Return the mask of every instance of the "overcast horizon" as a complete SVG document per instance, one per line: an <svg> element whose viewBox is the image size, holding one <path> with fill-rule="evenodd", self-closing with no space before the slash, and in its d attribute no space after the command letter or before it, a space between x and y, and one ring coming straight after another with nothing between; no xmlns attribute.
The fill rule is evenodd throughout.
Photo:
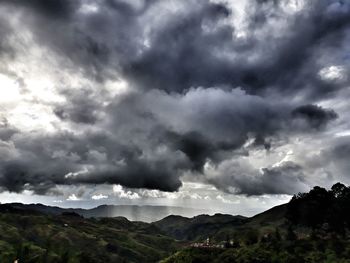
<svg viewBox="0 0 350 263"><path fill-rule="evenodd" d="M350 88L350 0L284 0L185 0L1 0L0 9L0 202L40 203L57 206L89 208L104 204L164 205L204 209L210 213L220 212L250 216L289 201L293 194L309 191L315 185L329 188L335 182L350 184Z"/></svg>

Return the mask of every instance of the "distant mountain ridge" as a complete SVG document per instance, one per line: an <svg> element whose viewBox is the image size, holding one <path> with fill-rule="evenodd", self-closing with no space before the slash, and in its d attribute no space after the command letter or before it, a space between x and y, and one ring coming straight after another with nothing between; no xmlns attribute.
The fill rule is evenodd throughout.
<svg viewBox="0 0 350 263"><path fill-rule="evenodd" d="M224 214L216 214L212 216L206 215L201 215L190 218L181 217L172 215L165 218L159 221L152 223L156 226L163 231L168 235L176 239L181 240L193 240L204 239L207 237L212 235L217 232L221 229L227 227L234 228L242 225L247 222L248 218L241 216L235 216Z"/></svg>
<svg viewBox="0 0 350 263"><path fill-rule="evenodd" d="M177 240L188 241L201 240L205 239L209 236L215 240L220 240L226 235L236 235L237 230L239 232L247 228L266 228L278 226L282 228L285 223L286 219L287 204L274 207L264 212L251 217L246 217L239 215L222 214L218 213L213 215L202 214L194 216L186 217L174 214L194 213L194 210L178 207L154 206L139 206L117 205L102 205L92 209L70 208L63 208L38 204L9 203L9 204L0 205L0 212L2 208L19 210L28 213L32 212L59 216L63 214L69 214L81 216L85 218L125 218L131 221L140 221L148 223L158 229L164 234ZM197 214L201 210L195 210Z"/></svg>
<svg viewBox="0 0 350 263"><path fill-rule="evenodd" d="M147 205L143 206L133 205L101 205L97 207L89 209L75 208L64 208L53 206L48 206L41 204L30 204L14 203L10 203L11 206L20 209L25 210L29 210L41 212L47 214L57 215L61 214L65 212L74 212L78 214L87 218L94 217L124 217L131 221L154 222L164 218L170 215L179 215L188 217L192 217L196 215L205 213L205 210L181 207L163 206L153 206Z"/></svg>
<svg viewBox="0 0 350 263"><path fill-rule="evenodd" d="M140 221L150 223L166 235L177 240L189 241L190 240L202 240L210 236L214 239L218 240L227 235L235 235L236 231L242 232L246 228L266 228L279 226L283 228L286 218L287 204L280 205L252 217L246 217L239 215L222 214L218 213L213 215L201 214L191 217L191 213L200 213L200 210L193 210L188 208L159 206L139 206L117 205L102 205L92 209L70 208L63 208L38 204L9 203L5 206L24 211L28 213L31 211L51 215L60 215L70 213L75 213L86 218L99 218L122 217L126 218L131 221ZM188 213L190 216L186 217L181 215Z"/></svg>
<svg viewBox="0 0 350 263"><path fill-rule="evenodd" d="M163 231L166 234L178 240L203 240L210 236L212 238L218 240L222 239L227 236L236 236L238 232L244 232L245 229L268 229L272 227L276 227L285 228L287 208L287 204L283 204L270 209L252 217L246 217L238 215L216 214L211 216L207 215L201 215L190 218L172 215L153 223L157 227Z"/></svg>

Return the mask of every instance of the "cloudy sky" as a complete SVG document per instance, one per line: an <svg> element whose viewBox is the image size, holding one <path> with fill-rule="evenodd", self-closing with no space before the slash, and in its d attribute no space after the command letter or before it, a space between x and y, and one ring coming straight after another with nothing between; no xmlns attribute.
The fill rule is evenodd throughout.
<svg viewBox="0 0 350 263"><path fill-rule="evenodd" d="M308 190L315 185L328 187L337 181L350 184L350 78L350 0L221 0L0 0L0 202L40 202L52 205L79 207L91 207L101 204L154 204L207 208L211 211L250 215L289 200L292 194Z"/></svg>

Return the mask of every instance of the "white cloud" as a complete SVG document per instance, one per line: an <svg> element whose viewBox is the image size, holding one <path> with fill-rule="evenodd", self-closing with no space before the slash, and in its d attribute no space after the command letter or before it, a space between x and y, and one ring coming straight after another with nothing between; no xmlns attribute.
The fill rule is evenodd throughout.
<svg viewBox="0 0 350 263"><path fill-rule="evenodd" d="M99 6L95 4L90 3L86 3L84 4L80 7L79 12L83 13L84 14L92 14L98 12L99 8Z"/></svg>
<svg viewBox="0 0 350 263"><path fill-rule="evenodd" d="M71 172L65 175L65 178L70 178L75 177L81 175L87 174L89 172L87 168L85 166L84 169L77 172Z"/></svg>
<svg viewBox="0 0 350 263"><path fill-rule="evenodd" d="M140 197L140 195L138 193L130 191L131 190L125 191L124 188L120 185L113 185L113 193L120 198L131 199L131 200L135 199L139 199Z"/></svg>
<svg viewBox="0 0 350 263"><path fill-rule="evenodd" d="M69 197L67 199L67 201L78 201L81 199L79 198L74 194L73 194L69 195Z"/></svg>
<svg viewBox="0 0 350 263"><path fill-rule="evenodd" d="M221 201L222 202L226 204L239 204L240 202L240 200L232 200L225 198L221 195L217 195L216 198L216 199Z"/></svg>
<svg viewBox="0 0 350 263"><path fill-rule="evenodd" d="M95 194L97 195L93 195L91 198L91 199L96 200L106 199L109 197L107 195L99 194Z"/></svg>
<svg viewBox="0 0 350 263"><path fill-rule="evenodd" d="M0 101L4 106L4 103L11 103L16 102L19 95L19 88L18 83L14 80L3 74L0 74L0 90L1 92Z"/></svg>
<svg viewBox="0 0 350 263"><path fill-rule="evenodd" d="M332 66L326 67L321 69L319 73L320 76L322 80L329 81L342 80L345 76L344 77L346 70L345 72L345 68L341 66L337 66L333 65Z"/></svg>

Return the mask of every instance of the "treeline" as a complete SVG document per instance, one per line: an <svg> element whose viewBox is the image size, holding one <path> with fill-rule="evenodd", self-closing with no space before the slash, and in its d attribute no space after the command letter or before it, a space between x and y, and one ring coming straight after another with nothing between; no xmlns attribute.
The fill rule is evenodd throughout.
<svg viewBox="0 0 350 263"><path fill-rule="evenodd" d="M307 193L301 193L294 195L290 202L288 203L286 216L292 225L302 225L313 228L313 229L322 228L326 230L333 231L340 233L345 233L345 230L350 229L350 188L341 183L337 183L332 186L330 190L317 186Z"/></svg>

